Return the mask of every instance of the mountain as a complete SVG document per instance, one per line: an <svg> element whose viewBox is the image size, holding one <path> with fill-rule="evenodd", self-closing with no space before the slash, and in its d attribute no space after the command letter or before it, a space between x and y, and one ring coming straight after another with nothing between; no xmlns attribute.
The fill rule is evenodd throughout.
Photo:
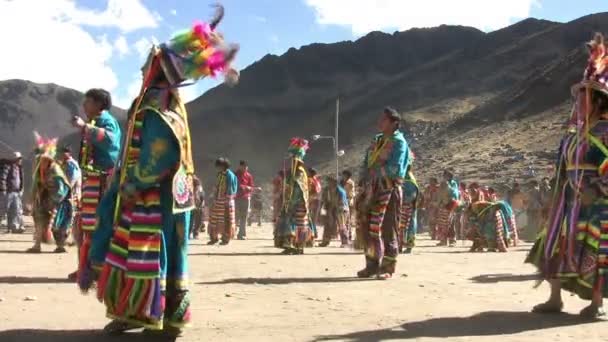
<svg viewBox="0 0 608 342"><path fill-rule="evenodd" d="M62 138L62 144L71 144L75 152L78 148L79 136L69 122L72 117L82 112L81 105L84 95L80 92L54 84L39 84L22 80L0 81L0 158L12 158L13 151L19 151L23 154L26 175L30 174L33 154L34 141L33 130L37 131L43 135ZM114 108L113 113L121 118L125 118L125 113L122 109Z"/></svg>
<svg viewBox="0 0 608 342"><path fill-rule="evenodd" d="M571 102L570 86L580 80L587 58L583 43L591 38L596 31L608 32L608 13L598 13L566 23L527 19L500 30L486 33L470 27L448 26L410 30L391 34L373 32L359 39L331 44L315 44L291 49L281 56L267 55L242 71L240 83L234 87L218 86L188 104L195 160L200 174L208 185L214 180L213 160L222 154L234 161L247 158L259 183L267 182L282 165L289 139L294 136L333 135L336 98L340 97L340 147L347 152L341 161L344 168L356 169L361 161L363 152L375 130L375 123L382 109L388 105L396 107L404 116L404 130L417 157L415 165L419 179L437 175L444 166L454 168L462 179L481 181L500 185L512 180L548 174ZM0 140L22 151L30 151L32 144L31 130L37 129L44 134L69 137L65 140L74 144L77 140L67 120L79 111L82 93L51 84L43 85L18 80L0 81ZM332 145L327 141L320 141L312 144L306 160L326 173L333 170ZM118 115L124 118L124 112L116 108Z"/></svg>
<svg viewBox="0 0 608 342"><path fill-rule="evenodd" d="M356 168L363 150L374 133L375 122L383 107L390 105L400 110L404 117L405 130L418 157L418 172L424 179L447 165L461 172L464 179L486 179L518 177L526 170L536 168L544 172L552 157L551 152L561 135L560 124L568 113L569 87L580 79L586 59L583 43L591 38L596 31L608 32L608 13L599 13L567 23L558 23L530 18L498 31L487 33L468 27L444 26L388 34L373 32L355 41L330 44L314 44L297 49L291 49L281 56L268 55L241 72L241 83L234 87L220 86L209 91L188 105L193 134L193 145L199 147L198 158L207 162L222 154L234 160L247 158L260 179L268 180L280 166L290 136L333 135L335 98L341 100L340 146L347 151L342 161L346 168ZM313 143L307 161L330 171L332 156L330 142ZM504 150L517 156L508 173L499 166ZM528 143L517 137L524 132L532 139L543 136L544 144ZM464 144L472 148L463 151ZM212 172L208 167L203 172Z"/></svg>

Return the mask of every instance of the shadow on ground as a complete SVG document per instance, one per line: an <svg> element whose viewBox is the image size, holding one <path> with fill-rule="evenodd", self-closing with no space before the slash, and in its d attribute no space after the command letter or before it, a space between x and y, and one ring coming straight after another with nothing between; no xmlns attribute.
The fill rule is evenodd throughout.
<svg viewBox="0 0 608 342"><path fill-rule="evenodd" d="M189 256L224 256L228 257L251 256L266 256L289 257L300 257L313 256L336 255L357 255L362 254L357 252L337 252L317 253L313 253L295 256L289 256L283 255L279 250L275 253L265 252L232 252L234 253L226 252L210 252L194 253L190 253Z"/></svg>
<svg viewBox="0 0 608 342"><path fill-rule="evenodd" d="M220 281L202 282L197 283L197 285L215 285L236 284L249 285L253 284L268 285L285 285L295 283L307 284L310 283L345 283L350 282L373 281L373 278L361 279L354 277L336 277L332 278L328 277L319 277L317 278L241 278L225 279Z"/></svg>
<svg viewBox="0 0 608 342"><path fill-rule="evenodd" d="M36 330L9 330L0 332L0 341L5 342L95 342L104 342L108 341L117 342L172 342L176 340L175 338L137 333L131 333L118 336L109 336L105 334L100 330Z"/></svg>
<svg viewBox="0 0 608 342"><path fill-rule="evenodd" d="M494 311L481 313L468 317L455 317L437 318L421 321L408 323L389 329L363 331L341 335L323 336L319 337L313 341L338 341L363 342L384 341L406 339L415 339L424 337L435 338L448 338L482 336L495 336L514 334L530 331L569 326L592 323L588 321L583 320L578 316L566 314L550 315L540 315L527 312L507 312Z"/></svg>
<svg viewBox="0 0 608 342"><path fill-rule="evenodd" d="M74 283L66 278L68 277L62 278L35 277L26 277L7 276L3 277L0 277L0 284L46 284L69 283ZM4 341L1 338L0 341Z"/></svg>
<svg viewBox="0 0 608 342"><path fill-rule="evenodd" d="M468 279L475 283L484 283L482 284L490 283L509 282L532 281L536 281L541 280L541 276L537 274L532 274L516 275L508 273L506 274L489 274L476 276Z"/></svg>

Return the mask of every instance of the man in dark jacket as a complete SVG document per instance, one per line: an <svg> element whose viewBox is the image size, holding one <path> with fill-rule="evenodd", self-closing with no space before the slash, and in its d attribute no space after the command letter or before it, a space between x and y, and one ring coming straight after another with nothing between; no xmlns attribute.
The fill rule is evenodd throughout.
<svg viewBox="0 0 608 342"><path fill-rule="evenodd" d="M7 192L7 220L8 230L14 233L24 233L22 215L22 198L24 186L24 176L22 164L22 157L19 152L15 152L15 160L8 165L6 188Z"/></svg>

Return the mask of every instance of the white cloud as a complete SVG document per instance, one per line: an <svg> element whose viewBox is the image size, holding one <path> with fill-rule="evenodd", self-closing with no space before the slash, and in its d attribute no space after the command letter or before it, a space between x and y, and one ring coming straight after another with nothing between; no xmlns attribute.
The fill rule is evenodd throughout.
<svg viewBox="0 0 608 342"><path fill-rule="evenodd" d="M374 30L391 29L405 30L415 27L431 27L443 24L464 25L476 27L483 30L492 30L501 28L509 25L513 19L529 17L532 6L540 4L538 0L463 0L457 1L443 0L305 0L306 4L315 10L317 22L324 25L336 25L350 27L355 35L361 35Z"/></svg>
<svg viewBox="0 0 608 342"><path fill-rule="evenodd" d="M171 9L170 11L171 15L176 16L177 16L177 10L175 9Z"/></svg>
<svg viewBox="0 0 608 342"><path fill-rule="evenodd" d="M5 47L10 49L10 53L5 53L0 64L0 79L18 78L43 83L55 83L83 91L92 87L103 87L113 91L117 84L117 77L109 65L109 60L112 56L113 48L105 37L94 37L83 29L71 14L75 4L69 1L57 0L36 1L32 0L21 0L19 1L0 1L0 40Z"/></svg>
<svg viewBox="0 0 608 342"><path fill-rule="evenodd" d="M153 45L158 45L159 43L158 39L156 37L152 36L150 37L143 37L137 41L134 45L135 48L139 55L142 60L146 57L148 56Z"/></svg>
<svg viewBox="0 0 608 342"><path fill-rule="evenodd" d="M134 74L131 81L127 87L126 92L124 96L115 96L114 101L119 108L128 109L132 103L133 100L138 96L141 89L142 79L141 73L139 72Z"/></svg>
<svg viewBox="0 0 608 342"><path fill-rule="evenodd" d="M130 53L130 50L125 36L120 36L115 40L113 45L115 50L118 52L120 57L124 57Z"/></svg>
<svg viewBox="0 0 608 342"><path fill-rule="evenodd" d="M275 43L275 44L279 42L279 38L278 35L274 34L272 34L269 36L269 40L273 43Z"/></svg>
<svg viewBox="0 0 608 342"><path fill-rule="evenodd" d="M56 3L63 8L67 17L76 24L99 27L116 27L125 32L128 32L143 28L155 28L162 19L158 13L149 11L139 0L108 0L107 8L102 12L91 10L77 8L73 2L68 0L52 0L48 3ZM35 1L37 5L40 1ZM32 0L24 0L32 2Z"/></svg>

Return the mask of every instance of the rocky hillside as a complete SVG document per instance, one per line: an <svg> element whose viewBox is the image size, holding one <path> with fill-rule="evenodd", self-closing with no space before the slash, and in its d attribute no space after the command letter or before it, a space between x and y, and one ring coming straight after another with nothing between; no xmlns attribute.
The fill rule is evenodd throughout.
<svg viewBox="0 0 608 342"><path fill-rule="evenodd" d="M374 124L381 109L386 105L396 106L404 115L405 128L418 155L418 173L424 178L446 166L455 167L467 179L480 178L490 181L498 177L503 181L537 170L543 174L551 162L552 151L560 135L560 124L567 115L570 85L580 79L586 58L583 44L597 31L608 32L608 14L601 13L584 17L568 23L557 23L534 19L528 19L501 30L485 33L472 28L453 26L411 30L392 34L373 32L355 41L332 44L314 44L289 51L281 56L269 55L242 71L242 82L234 88L222 86L213 89L188 105L195 137L199 160L209 161L221 154L236 160L247 157L261 178L268 179L280 165L289 137L333 133L334 100L339 96L341 100L340 142L346 153L342 164L352 169L360 162L362 150L374 132ZM310 162L330 170L331 146L327 141L314 143L308 157Z"/></svg>
<svg viewBox="0 0 608 342"><path fill-rule="evenodd" d="M189 104L195 158L200 173L207 182L213 181L212 160L223 154L234 161L248 159L259 181L268 181L281 165L289 137L333 134L335 98L341 99L340 144L347 154L341 159L344 167L355 169L371 136L378 116L384 106L391 105L403 112L405 130L417 157L416 167L420 179L435 175L444 167L454 167L463 179L499 183L548 172L564 119L568 115L571 85L580 79L586 58L583 45L596 31L608 32L608 13L593 14L568 23L529 19L497 31L486 33L469 27L445 26L389 34L373 32L357 40L330 44L314 44L297 49L291 49L281 56L268 55L242 71L241 83L235 87L217 86ZM82 94L54 85L38 85L23 81L2 81L0 85L0 139L23 151L31 149L31 131L35 128L44 133L61 136L72 132L68 122L71 115L79 111ZM309 163L328 171L333 170L331 144L325 140L313 144L308 156Z"/></svg>

